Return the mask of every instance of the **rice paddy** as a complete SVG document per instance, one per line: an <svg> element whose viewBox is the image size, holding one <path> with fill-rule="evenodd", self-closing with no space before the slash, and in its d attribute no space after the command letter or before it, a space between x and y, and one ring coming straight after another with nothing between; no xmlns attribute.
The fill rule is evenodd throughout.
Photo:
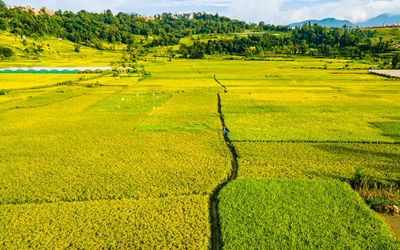
<svg viewBox="0 0 400 250"><path fill-rule="evenodd" d="M77 74L66 74L68 75L62 74L63 75L57 74L46 74L24 73L3 73L0 77L0 89L18 90L19 89L27 89L52 86L63 82L72 81L78 80L81 76Z"/></svg>
<svg viewBox="0 0 400 250"><path fill-rule="evenodd" d="M280 249L298 249L357 248L368 249L372 248L387 249L398 249L398 243L391 235L383 221L369 211L369 209L358 196L348 185L336 182L331 182L296 180L261 180L241 179L228 185L221 193L221 219L224 247L228 249L236 249L241 248L245 245L247 249L259 249L263 248Z"/></svg>
<svg viewBox="0 0 400 250"><path fill-rule="evenodd" d="M185 248L205 249L213 247L215 224L212 214L214 191L233 176L232 159L238 166L237 179L221 190L218 209L222 242L225 249L237 248L246 245L250 248L326 248L363 246L389 248L399 248L386 226L347 184L358 168L384 183L395 183L400 177L399 157L400 153L399 114L400 86L398 81L367 73L370 65L360 62L297 57L293 58L276 58L266 61L222 60L149 60L139 63L137 73L113 75L60 74L0 74L0 89L12 90L0 96L0 245L6 248ZM73 44L52 38L44 41L49 47L40 58L22 58L23 52L17 51L18 60L0 62L0 67L73 67L78 65L109 66L122 57L123 50L100 51L84 47L78 55L73 52ZM20 42L4 34L0 35L14 44Z"/></svg>

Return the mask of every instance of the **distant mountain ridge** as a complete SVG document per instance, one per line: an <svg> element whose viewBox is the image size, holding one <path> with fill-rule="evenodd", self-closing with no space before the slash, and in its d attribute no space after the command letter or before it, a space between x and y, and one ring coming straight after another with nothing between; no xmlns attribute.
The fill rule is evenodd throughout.
<svg viewBox="0 0 400 250"><path fill-rule="evenodd" d="M361 27L379 26L383 26L385 22L386 24L387 25L391 25L400 23L400 15L395 15L383 14L364 22L358 23L357 25Z"/></svg>
<svg viewBox="0 0 400 250"><path fill-rule="evenodd" d="M364 27L379 26L383 26L384 24L389 25L400 23L400 15L383 14L376 17L363 22L353 23L347 20L340 20L333 18L327 18L320 20L308 20L300 22L290 24L289 26L294 27L309 23L314 24L318 24L322 26L329 27L341 27L345 26L352 27Z"/></svg>
<svg viewBox="0 0 400 250"><path fill-rule="evenodd" d="M298 26L300 27L304 25L305 24L311 23L311 25L318 24L322 26L331 27L342 27L346 25L347 26L355 26L354 24L347 20L340 20L333 18L324 18L326 19L318 20L308 20L296 23L291 24L288 26L294 27Z"/></svg>

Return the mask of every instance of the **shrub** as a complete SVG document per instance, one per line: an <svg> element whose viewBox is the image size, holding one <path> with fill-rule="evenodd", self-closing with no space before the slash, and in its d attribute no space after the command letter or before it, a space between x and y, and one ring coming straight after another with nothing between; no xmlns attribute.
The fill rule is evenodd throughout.
<svg viewBox="0 0 400 250"><path fill-rule="evenodd" d="M75 45L74 51L77 53L81 52L80 51L80 46L79 45Z"/></svg>
<svg viewBox="0 0 400 250"><path fill-rule="evenodd" d="M383 183L375 179L369 175L364 173L361 168L357 168L353 177L350 181L350 183L353 189L358 192L361 197L372 207L379 206L383 204L400 204L400 194L399 183Z"/></svg>
<svg viewBox="0 0 400 250"><path fill-rule="evenodd" d="M1 90L0 91L0 95L5 95L9 93L10 91L11 90L3 89Z"/></svg>
<svg viewBox="0 0 400 250"><path fill-rule="evenodd" d="M69 80L70 81L66 81L55 84L58 86L63 86L64 85L71 86L77 84L73 81Z"/></svg>
<svg viewBox="0 0 400 250"><path fill-rule="evenodd" d="M373 185L373 181L371 177L363 172L362 168L358 167L355 172L354 176L353 177L350 181L350 184L354 190L362 186L369 186Z"/></svg>
<svg viewBox="0 0 400 250"><path fill-rule="evenodd" d="M10 57L14 55L14 51L12 49L5 47L0 47L0 57L2 57L6 58Z"/></svg>
<svg viewBox="0 0 400 250"><path fill-rule="evenodd" d="M400 53L397 53L393 55L392 60L392 68L395 69L399 69L400 67Z"/></svg>
<svg viewBox="0 0 400 250"><path fill-rule="evenodd" d="M93 88L100 87L100 84L97 80L95 83L91 83L86 86L89 88Z"/></svg>

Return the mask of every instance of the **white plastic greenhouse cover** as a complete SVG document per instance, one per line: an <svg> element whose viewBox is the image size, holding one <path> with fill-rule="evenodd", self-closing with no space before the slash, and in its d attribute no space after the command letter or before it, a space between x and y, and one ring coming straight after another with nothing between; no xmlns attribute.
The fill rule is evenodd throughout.
<svg viewBox="0 0 400 250"><path fill-rule="evenodd" d="M0 68L0 71L87 71L85 70L96 71L96 70L105 71L110 70L111 72L112 68L110 67L34 67L30 68L24 67L19 68L17 67L12 67L10 68Z"/></svg>

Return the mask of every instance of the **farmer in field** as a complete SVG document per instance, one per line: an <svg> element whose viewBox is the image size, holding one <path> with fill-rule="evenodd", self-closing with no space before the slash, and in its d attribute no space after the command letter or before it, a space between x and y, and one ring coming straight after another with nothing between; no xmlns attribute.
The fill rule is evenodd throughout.
<svg viewBox="0 0 400 250"><path fill-rule="evenodd" d="M229 132L229 131L224 125L223 131L223 135L227 135Z"/></svg>

